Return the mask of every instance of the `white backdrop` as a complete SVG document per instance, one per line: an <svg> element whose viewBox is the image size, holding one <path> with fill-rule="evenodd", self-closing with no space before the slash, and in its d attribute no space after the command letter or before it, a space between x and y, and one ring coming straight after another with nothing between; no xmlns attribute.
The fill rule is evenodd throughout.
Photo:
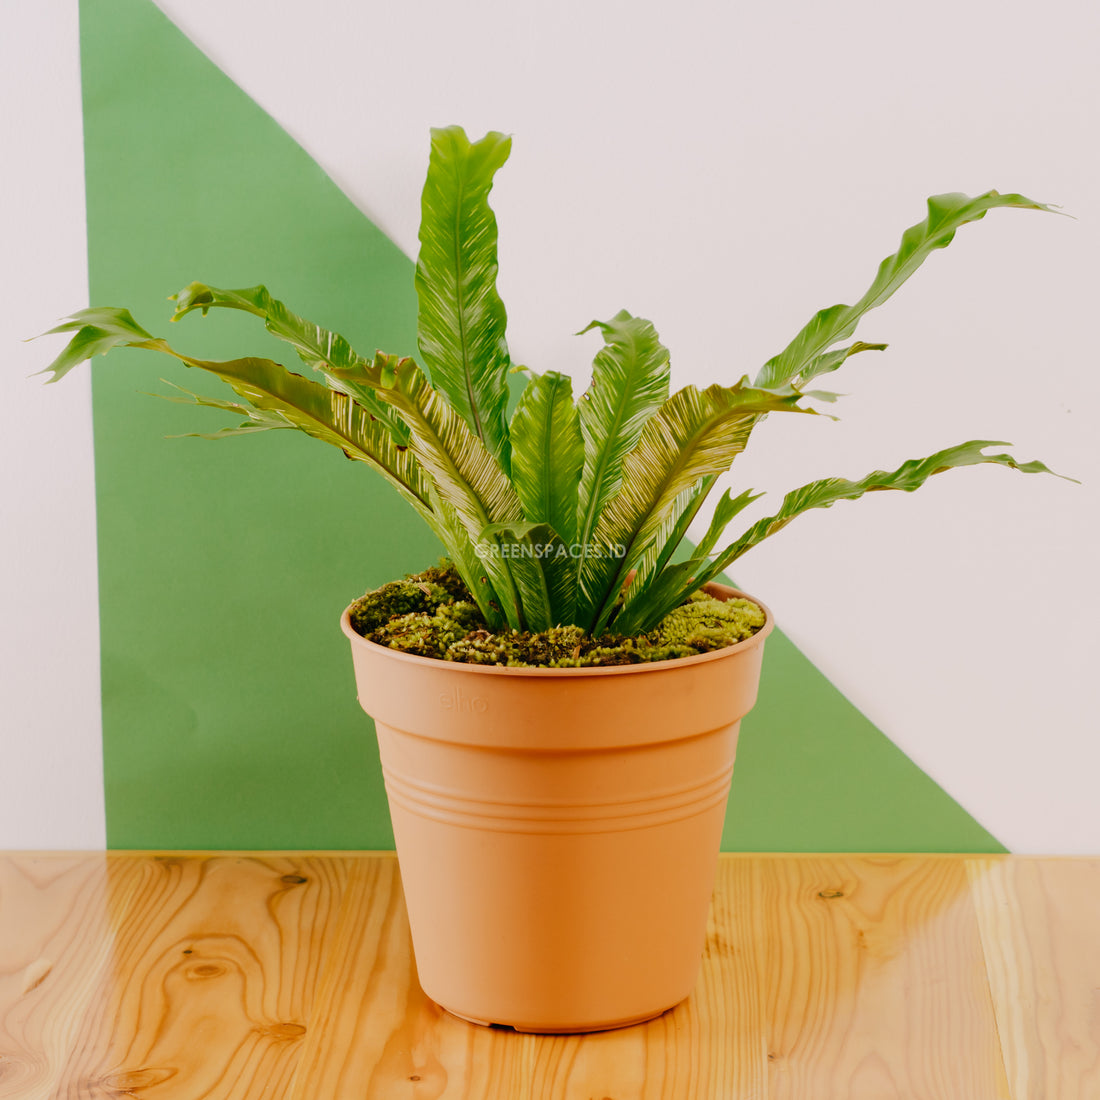
<svg viewBox="0 0 1100 1100"><path fill-rule="evenodd" d="M739 482L776 494L819 475L859 476L970 438L1006 439L1084 485L984 468L946 474L915 495L885 494L804 518L739 563L737 581L772 604L785 630L869 717L1013 851L1099 851L1096 636L1100 589L1092 558L1100 508L1094 318L1098 296L1100 9L1091 3L968 5L937 0L908 8L871 2L743 4L559 3L551 6L470 0L465 4L161 0L160 7L326 168L363 210L413 256L429 126L460 122L473 134L492 128L514 133L514 153L493 194L501 225L501 283L516 358L583 376L596 342L570 333L623 307L653 318L672 354L676 382L732 381L777 352L818 307L857 298L932 192L999 188L1061 205L1078 219L1000 210L962 233L859 331L892 347L854 359L836 378L842 422L772 418L739 465ZM20 107L4 135L6 243L3 395L9 414L4 442L4 700L20 780L7 779L0 844L102 844L92 750L98 745L88 411L72 383L43 397L24 377L46 354L11 343L84 299L74 4L16 4L4 72ZM61 575L81 612L76 636L39 625ZM79 657L73 688L57 688L58 646Z"/></svg>
<svg viewBox="0 0 1100 1100"><path fill-rule="evenodd" d="M78 35L75 2L25 2L4 6L5 30L0 36L0 281L4 306L0 313L0 401L4 425L0 438L0 848L93 848L105 845L100 712L92 425L88 372L75 385L43 388L42 379L26 377L45 364L46 344L24 344L23 339L54 325L57 317L88 301Z"/></svg>

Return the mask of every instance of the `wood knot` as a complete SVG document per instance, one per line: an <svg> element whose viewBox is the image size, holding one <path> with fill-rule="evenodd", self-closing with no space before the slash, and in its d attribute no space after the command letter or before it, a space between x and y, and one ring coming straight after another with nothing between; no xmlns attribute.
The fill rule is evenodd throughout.
<svg viewBox="0 0 1100 1100"><path fill-rule="evenodd" d="M736 950L730 942L718 932L714 932L708 938L705 944L705 950L708 955L716 955L731 958L735 956Z"/></svg>
<svg viewBox="0 0 1100 1100"><path fill-rule="evenodd" d="M226 967L220 964L214 963L204 963L193 966L187 970L186 976L191 979L204 979L217 977L226 973Z"/></svg>
<svg viewBox="0 0 1100 1100"><path fill-rule="evenodd" d="M306 1032L306 1027L297 1023L282 1022L270 1025L258 1029L259 1033L274 1040L294 1040L302 1037Z"/></svg>
<svg viewBox="0 0 1100 1100"><path fill-rule="evenodd" d="M132 1096L134 1091L149 1088L162 1084L176 1075L177 1069L169 1067L146 1067L133 1070L122 1071L105 1076L100 1083L112 1095L121 1097Z"/></svg>
<svg viewBox="0 0 1100 1100"><path fill-rule="evenodd" d="M819 892L817 896L821 899L826 900L833 900L841 898L845 896L843 891L838 889L826 889Z"/></svg>
<svg viewBox="0 0 1100 1100"><path fill-rule="evenodd" d="M295 874L286 874L282 876L280 881L289 885L296 885L305 883L309 880L303 876Z"/></svg>
<svg viewBox="0 0 1100 1100"><path fill-rule="evenodd" d="M42 984L52 969L52 962L40 957L25 968L21 988L21 994L26 995Z"/></svg>

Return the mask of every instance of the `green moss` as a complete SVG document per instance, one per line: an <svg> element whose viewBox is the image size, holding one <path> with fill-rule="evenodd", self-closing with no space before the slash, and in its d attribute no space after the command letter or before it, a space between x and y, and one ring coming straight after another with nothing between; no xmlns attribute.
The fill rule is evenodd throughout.
<svg viewBox="0 0 1100 1100"><path fill-rule="evenodd" d="M441 565L370 591L353 604L351 615L352 627L371 641L411 654L464 663L524 667L585 667L626 665L692 656L731 645L750 637L765 624L764 612L745 598L724 601L696 592L649 633L628 639L614 634L591 638L579 626L558 626L543 632L490 632L475 603L454 568L444 561Z"/></svg>
<svg viewBox="0 0 1100 1100"><path fill-rule="evenodd" d="M694 598L669 613L649 636L655 644L672 646L683 645L702 652L724 647L750 637L765 624L765 615L757 605L743 598L722 601L705 594L696 593Z"/></svg>
<svg viewBox="0 0 1100 1100"><path fill-rule="evenodd" d="M555 627L541 633L513 632L494 635L483 628L449 646L444 655L444 659L453 661L484 664L499 664L513 667L552 666L591 645L581 628L569 625Z"/></svg>
<svg viewBox="0 0 1100 1100"><path fill-rule="evenodd" d="M456 568L448 559L443 558L438 565L429 568L409 579L436 585L445 590L454 600L462 602L471 602L472 597Z"/></svg>
<svg viewBox="0 0 1100 1100"><path fill-rule="evenodd" d="M396 617L419 613L431 615L441 606L460 601L472 601L471 597L454 566L445 558L439 564L417 574L408 575L404 580L390 582L365 594L352 604L349 614L352 628L366 638L385 626Z"/></svg>
<svg viewBox="0 0 1100 1100"><path fill-rule="evenodd" d="M410 653L443 659L451 646L470 635L484 629L485 624L475 604L463 601L440 604L432 613L418 612L397 616L367 636L369 640Z"/></svg>
<svg viewBox="0 0 1100 1100"><path fill-rule="evenodd" d="M442 658L465 663L492 665L507 665L509 654L501 636L492 634L486 628L474 632L450 645L444 653Z"/></svg>
<svg viewBox="0 0 1100 1100"><path fill-rule="evenodd" d="M390 582L377 589L367 593L354 602L350 609L349 615L352 627L363 636L368 636L384 626L394 618L415 613L432 613L441 602L454 600L441 586L409 579Z"/></svg>

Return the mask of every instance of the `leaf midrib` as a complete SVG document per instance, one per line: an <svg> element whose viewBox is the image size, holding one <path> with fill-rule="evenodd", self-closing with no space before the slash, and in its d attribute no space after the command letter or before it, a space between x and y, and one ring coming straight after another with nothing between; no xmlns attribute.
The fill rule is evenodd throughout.
<svg viewBox="0 0 1100 1100"><path fill-rule="evenodd" d="M466 187L467 179L463 168L460 164L456 169L458 180L457 192L458 196L455 206L452 242L454 255L455 285L455 295L457 310L463 376L474 429L479 438L485 441L484 433L473 384L467 340L467 327L464 306L463 280L464 268L461 255L460 236L462 207L466 197Z"/></svg>
<svg viewBox="0 0 1100 1100"><path fill-rule="evenodd" d="M598 462L597 473L593 478L583 527L578 529L578 545L586 546L595 526L598 496L597 489L602 484L610 458L612 442L618 438L625 414L626 400L621 400L615 411L614 429L606 434L604 447L598 453ZM631 350L636 350L637 339L633 333L628 331L627 338L631 346ZM578 560L577 576L579 580L585 559L583 553ZM635 367L640 366L639 361L635 357Z"/></svg>
<svg viewBox="0 0 1100 1100"><path fill-rule="evenodd" d="M549 475L553 469L553 451L552 446L554 415L559 387L558 382L552 381L543 442L544 460L543 468L547 475L539 479L544 489L543 514L546 522L553 526L550 519L556 515L553 508L554 486L554 479Z"/></svg>

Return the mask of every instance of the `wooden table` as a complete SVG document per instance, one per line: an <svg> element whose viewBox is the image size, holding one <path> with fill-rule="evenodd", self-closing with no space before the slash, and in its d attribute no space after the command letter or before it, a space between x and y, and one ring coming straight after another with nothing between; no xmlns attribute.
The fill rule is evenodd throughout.
<svg viewBox="0 0 1100 1100"><path fill-rule="evenodd" d="M473 1026L443 1013L418 989L396 863L390 853L165 853L0 855L0 1097L24 1100L252 1100L766 1100L932 1100L1097 1100L1100 1096L1100 860L930 856L722 856L701 977L690 1000L651 1023L595 1035L543 1037Z"/></svg>

